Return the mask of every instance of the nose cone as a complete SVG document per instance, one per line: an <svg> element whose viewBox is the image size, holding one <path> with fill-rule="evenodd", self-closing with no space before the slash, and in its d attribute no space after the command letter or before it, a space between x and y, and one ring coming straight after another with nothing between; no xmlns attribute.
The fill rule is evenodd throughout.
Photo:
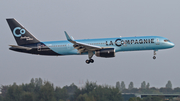
<svg viewBox="0 0 180 101"><path fill-rule="evenodd" d="M175 45L174 43L170 42L169 44L172 49Z"/></svg>

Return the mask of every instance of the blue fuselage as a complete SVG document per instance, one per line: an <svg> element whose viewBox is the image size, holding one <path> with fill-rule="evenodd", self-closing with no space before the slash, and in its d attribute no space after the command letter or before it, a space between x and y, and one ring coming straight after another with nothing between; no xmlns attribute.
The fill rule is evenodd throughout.
<svg viewBox="0 0 180 101"><path fill-rule="evenodd" d="M132 51L149 50L157 50L170 48L174 47L174 43L171 42L166 38L158 36L142 36L138 37L125 37L109 38L93 39L75 40L75 41L84 43L97 46L103 47L114 48L115 50L115 52L126 51ZM49 48L56 53L60 55L74 55L79 54L78 50L74 48L72 43L68 41L51 41L47 42L41 42L46 45L43 45L39 44L39 51L46 51L48 46L48 48ZM81 53L84 54L88 54L86 53Z"/></svg>

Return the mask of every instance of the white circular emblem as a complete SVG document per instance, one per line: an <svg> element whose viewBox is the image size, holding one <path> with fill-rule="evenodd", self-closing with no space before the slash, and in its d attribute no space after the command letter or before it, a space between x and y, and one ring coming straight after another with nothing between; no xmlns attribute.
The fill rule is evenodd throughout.
<svg viewBox="0 0 180 101"><path fill-rule="evenodd" d="M24 35L26 31L24 30L26 29L21 29L20 27L15 27L17 28L14 28L13 33L16 37L20 37L23 33ZM16 31L19 30L20 34L17 34Z"/></svg>

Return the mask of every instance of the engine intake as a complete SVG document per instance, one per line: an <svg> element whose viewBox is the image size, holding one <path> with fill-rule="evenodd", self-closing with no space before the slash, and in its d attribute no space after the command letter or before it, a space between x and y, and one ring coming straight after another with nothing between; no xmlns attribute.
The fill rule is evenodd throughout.
<svg viewBox="0 0 180 101"><path fill-rule="evenodd" d="M95 55L98 57L105 57L106 58L111 57L115 57L115 49L113 48L107 48L103 49L100 50L96 51L95 50Z"/></svg>

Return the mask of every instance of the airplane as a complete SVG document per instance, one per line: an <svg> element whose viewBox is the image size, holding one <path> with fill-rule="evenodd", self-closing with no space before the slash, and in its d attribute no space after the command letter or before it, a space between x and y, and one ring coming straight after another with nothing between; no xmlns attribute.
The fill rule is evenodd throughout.
<svg viewBox="0 0 180 101"><path fill-rule="evenodd" d="M97 55L95 56L100 57L108 58L115 57L115 53L117 52L128 51L134 51L153 50L154 54L153 59L156 59L156 53L158 50L172 48L176 45L175 44L166 38L159 36L144 36L126 37L106 38L89 39L73 40L75 39L71 36L65 31L64 32L67 39L68 40L58 41L52 41L42 42L40 41L35 37L17 21L13 18L10 18L6 19L9 26L16 41L18 45L8 45L11 46L9 49L14 51L32 54L43 55L53 56L74 55L88 55L88 59L85 61L87 64L92 63L95 61L92 59L93 55Z"/></svg>

